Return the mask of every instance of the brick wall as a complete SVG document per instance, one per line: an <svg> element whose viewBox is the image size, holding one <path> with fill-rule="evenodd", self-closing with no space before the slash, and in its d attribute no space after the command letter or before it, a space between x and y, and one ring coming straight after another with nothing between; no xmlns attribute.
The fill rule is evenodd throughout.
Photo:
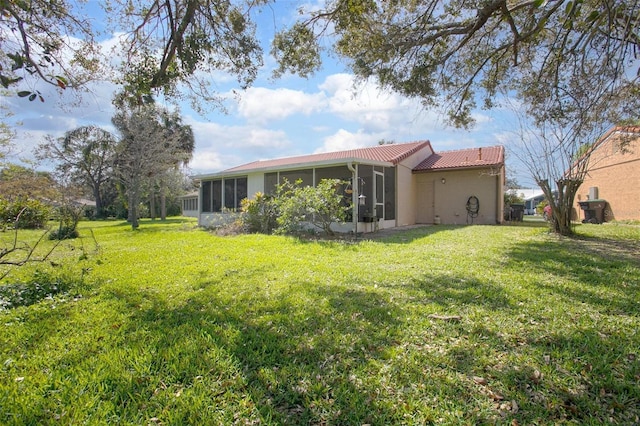
<svg viewBox="0 0 640 426"><path fill-rule="evenodd" d="M601 141L591 155L589 171L577 194L576 201L584 201L588 199L590 187L598 187L598 198L606 200L608 204L605 214L605 220L640 220L640 134L636 133L632 135L619 131L615 131L608 135L605 139ZM576 205L580 221L585 217L582 210Z"/></svg>

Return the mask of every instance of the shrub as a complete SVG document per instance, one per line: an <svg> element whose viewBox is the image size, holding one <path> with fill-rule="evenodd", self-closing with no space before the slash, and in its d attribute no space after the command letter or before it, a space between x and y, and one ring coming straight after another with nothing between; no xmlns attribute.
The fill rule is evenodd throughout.
<svg viewBox="0 0 640 426"><path fill-rule="evenodd" d="M336 179L324 179L316 186L302 186L300 182L293 184L285 180L277 189L275 203L279 213L277 220L278 227L275 232L282 233L298 233L305 229L305 224L308 223L321 230L328 235L334 235L331 224L337 222L344 222L349 207L339 189L346 182Z"/></svg>
<svg viewBox="0 0 640 426"><path fill-rule="evenodd" d="M350 207L350 200L345 200L341 187L347 183L337 179L324 179L316 186L303 186L301 180L291 184L286 178L282 184L276 186L275 195L268 195L261 193L257 193L254 199L246 199L242 201L241 223L247 232L287 234L297 234L309 229L309 225L324 232L328 235L333 235L332 224L338 222L344 222Z"/></svg>
<svg viewBox="0 0 640 426"><path fill-rule="evenodd" d="M49 239L54 240L60 240L77 238L79 235L76 228L83 215L84 210L84 206L75 206L70 204L66 204L59 207L58 206L59 226L56 231L52 231L49 235Z"/></svg>
<svg viewBox="0 0 640 426"><path fill-rule="evenodd" d="M51 207L44 203L35 199L19 198L12 201L0 199L0 220L2 223L2 228L11 227L22 229L36 229L44 227L50 216L51 212Z"/></svg>
<svg viewBox="0 0 640 426"><path fill-rule="evenodd" d="M277 225L278 209L274 197L258 192L253 199L242 199L242 210L241 221L248 232L255 232L269 234L273 232Z"/></svg>
<svg viewBox="0 0 640 426"><path fill-rule="evenodd" d="M49 240L60 240L71 239L78 238L79 234L75 226L71 227L69 226L65 226L57 229L49 233Z"/></svg>

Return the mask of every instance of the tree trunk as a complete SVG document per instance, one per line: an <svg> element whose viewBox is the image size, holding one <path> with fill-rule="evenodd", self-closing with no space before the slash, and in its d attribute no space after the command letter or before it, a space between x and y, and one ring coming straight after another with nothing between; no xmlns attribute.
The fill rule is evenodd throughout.
<svg viewBox="0 0 640 426"><path fill-rule="evenodd" d="M100 192L98 187L94 187L93 190L94 199L96 204L96 210L95 214L97 218L103 218L104 216L104 209Z"/></svg>
<svg viewBox="0 0 640 426"><path fill-rule="evenodd" d="M161 192L160 196L161 202L161 220L164 221L166 220L166 195L164 189L161 188Z"/></svg>
<svg viewBox="0 0 640 426"><path fill-rule="evenodd" d="M150 217L152 220L155 220L156 216L155 195L155 193L151 192L150 197L150 205L149 209Z"/></svg>
<svg viewBox="0 0 640 426"><path fill-rule="evenodd" d="M132 189L130 193L128 198L129 204L129 221L131 222L132 230L136 230L139 227L138 212L139 197L135 189Z"/></svg>
<svg viewBox="0 0 640 426"><path fill-rule="evenodd" d="M538 184L543 191L551 207L552 212L550 221L553 232L565 236L570 236L574 234L572 226L572 221L573 205L576 194L583 180L575 179L561 179L556 182L557 190L557 194L554 194L549 185L548 181L539 181Z"/></svg>

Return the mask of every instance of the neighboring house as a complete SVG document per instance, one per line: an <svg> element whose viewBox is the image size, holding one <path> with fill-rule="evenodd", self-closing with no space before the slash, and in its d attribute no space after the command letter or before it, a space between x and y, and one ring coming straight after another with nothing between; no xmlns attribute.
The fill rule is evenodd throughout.
<svg viewBox="0 0 640 426"><path fill-rule="evenodd" d="M545 199L545 195L541 189L524 189L514 189L514 193L524 200L524 214L529 215L536 215L536 206Z"/></svg>
<svg viewBox="0 0 640 426"><path fill-rule="evenodd" d="M323 179L339 179L351 182L345 193L353 207L349 225L335 230L365 232L379 229L418 224L463 224L467 223L494 224L503 222L504 148L499 146L434 153L430 141L408 143L389 144L351 150L252 162L216 173L194 176L200 182L199 225L207 226L224 222L224 215L239 209L242 198L252 198L257 192L270 193L286 178L290 183L300 179L305 185L314 185ZM479 210L469 213L466 206L471 196L479 200Z"/></svg>
<svg viewBox="0 0 640 426"><path fill-rule="evenodd" d="M588 171L583 183L579 189L576 198L577 202L596 199L605 200L607 203L604 217L605 221L614 220L640 220L640 127L634 126L616 127L610 130L591 147ZM577 203L576 208L579 220L584 219L584 212Z"/></svg>
<svg viewBox="0 0 640 426"><path fill-rule="evenodd" d="M181 205L182 216L198 218L199 214L199 202L198 204L199 196L199 192L193 192L180 197Z"/></svg>

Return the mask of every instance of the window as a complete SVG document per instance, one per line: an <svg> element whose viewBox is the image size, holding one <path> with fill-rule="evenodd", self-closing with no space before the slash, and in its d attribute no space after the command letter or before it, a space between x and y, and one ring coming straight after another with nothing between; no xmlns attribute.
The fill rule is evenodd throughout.
<svg viewBox="0 0 640 426"><path fill-rule="evenodd" d="M293 185L298 180L302 180L302 186L313 186L313 169L306 169L304 170L298 170L292 171L280 172L280 183L282 183L285 178Z"/></svg>
<svg viewBox="0 0 640 426"><path fill-rule="evenodd" d="M224 208L231 210L236 210L241 207L241 203L243 199L247 198L247 179L246 177L240 178L224 179Z"/></svg>
<svg viewBox="0 0 640 426"><path fill-rule="evenodd" d="M346 166L339 166L337 167L331 167L319 168L315 169L315 184L317 185L321 180L326 179L338 179L346 181L350 181L352 174Z"/></svg>
<svg viewBox="0 0 640 426"><path fill-rule="evenodd" d="M201 189L202 193L202 212L212 212L212 202L211 198L212 194L212 181L203 181Z"/></svg>
<svg viewBox="0 0 640 426"><path fill-rule="evenodd" d="M213 212L219 212L221 209L221 205L222 195L221 190L222 180L215 180L213 181L202 181L202 212L208 213Z"/></svg>
<svg viewBox="0 0 640 426"><path fill-rule="evenodd" d="M265 194L269 194L272 195L275 193L275 189L278 182L278 176L277 172L272 172L274 173L266 173L265 176L265 181L264 186L265 190Z"/></svg>
<svg viewBox="0 0 640 426"><path fill-rule="evenodd" d="M182 206L183 211L193 211L197 210L197 198L187 198L183 199L183 208Z"/></svg>
<svg viewBox="0 0 640 426"><path fill-rule="evenodd" d="M359 189L366 198L366 202L364 206L359 206L359 212L361 220L365 215L375 214L378 219L383 220L394 220L396 207L395 174L395 167L386 167L363 165L358 165L358 181Z"/></svg>

